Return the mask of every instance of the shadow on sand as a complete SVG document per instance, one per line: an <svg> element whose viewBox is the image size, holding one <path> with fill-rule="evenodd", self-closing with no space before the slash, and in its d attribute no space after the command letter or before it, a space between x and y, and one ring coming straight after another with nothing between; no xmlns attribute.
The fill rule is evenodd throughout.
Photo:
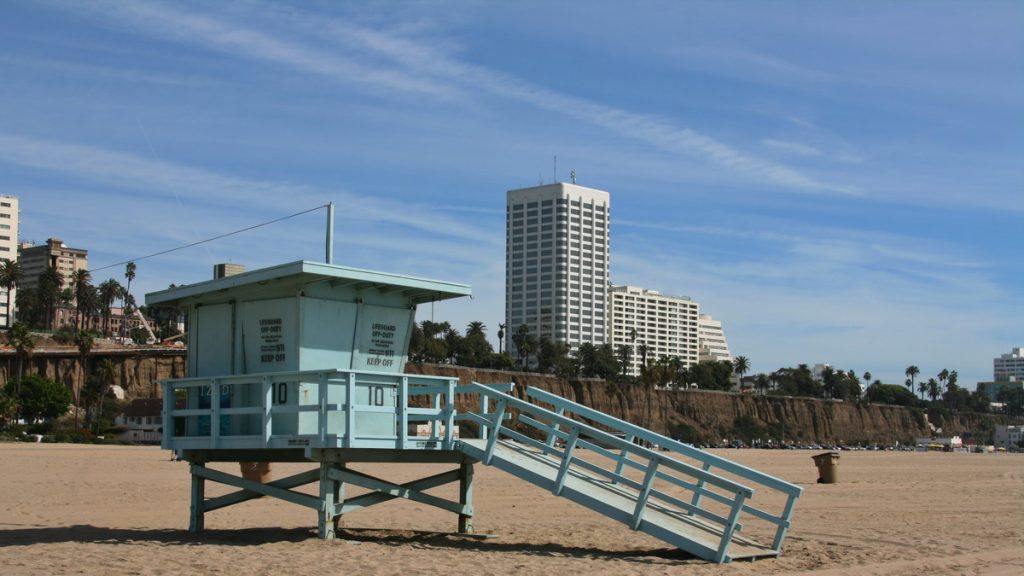
<svg viewBox="0 0 1024 576"><path fill-rule="evenodd" d="M100 527L89 525L78 525L63 527L21 527L5 528L14 525L6 524L0 531L0 548L49 543L137 544L148 543L183 546L256 546L275 543L317 541L316 529L306 528L250 528L225 530L207 529L200 533L191 533L186 530ZM663 563L702 562L693 556L674 548L635 549L622 551L547 543L501 542L489 536L403 530L340 528L337 535L338 543L371 543L388 546L411 546L415 548L437 548L472 551L523 554L535 556L572 557L600 560L621 560L645 563Z"/></svg>

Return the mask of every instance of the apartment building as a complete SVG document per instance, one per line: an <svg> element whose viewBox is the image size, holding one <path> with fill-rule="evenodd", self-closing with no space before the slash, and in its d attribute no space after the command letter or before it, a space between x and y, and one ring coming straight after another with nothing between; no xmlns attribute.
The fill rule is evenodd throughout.
<svg viewBox="0 0 1024 576"><path fill-rule="evenodd" d="M19 202L17 197L6 195L0 195L0 260L18 261L19 213ZM13 313L17 289L12 289L9 294L7 289L0 285L0 327L6 328L13 324L13 320L7 316L8 308Z"/></svg>
<svg viewBox="0 0 1024 576"><path fill-rule="evenodd" d="M627 346L631 351L627 374L639 376L644 359L641 350L645 346L648 366L662 357L679 358L686 368L699 362L699 304L686 297L664 295L656 291L630 286L613 286L609 289L610 319L609 339L616 350L621 346Z"/></svg>
<svg viewBox="0 0 1024 576"><path fill-rule="evenodd" d="M33 245L26 243L22 243L19 248L19 261L21 266L23 279L21 286L25 288L37 288L39 275L48 268L55 268L63 277L65 287L69 287L73 280L73 276L76 271L88 269L88 250L67 247L62 240L55 238L49 238L45 244Z"/></svg>
<svg viewBox="0 0 1024 576"><path fill-rule="evenodd" d="M1016 347L1011 349L1010 353L1002 355L993 359L993 380L997 382L1013 382L1024 381L1024 347Z"/></svg>
<svg viewBox="0 0 1024 576"><path fill-rule="evenodd" d="M507 191L506 250L506 305L505 318L508 334L513 334L524 323L537 338L546 335L575 349L582 343L605 344L608 336L607 289L609 282L609 246L610 200L608 192L567 183L557 183ZM507 352L515 353L513 339L509 336L506 347Z"/></svg>
<svg viewBox="0 0 1024 576"><path fill-rule="evenodd" d="M733 362L731 354L721 321L714 320L712 316L707 314L700 314L698 322L698 333L700 361L710 361L712 360Z"/></svg>

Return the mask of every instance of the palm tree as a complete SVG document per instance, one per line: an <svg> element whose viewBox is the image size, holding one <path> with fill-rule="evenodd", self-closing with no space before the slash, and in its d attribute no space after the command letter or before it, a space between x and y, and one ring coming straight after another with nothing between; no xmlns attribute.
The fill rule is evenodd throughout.
<svg viewBox="0 0 1024 576"><path fill-rule="evenodd" d="M4 288L7 292L6 315L6 327L9 329L13 324L11 312L12 302L12 291L22 282L22 275L21 268L18 262L7 259L3 259L0 263L0 287Z"/></svg>
<svg viewBox="0 0 1024 576"><path fill-rule="evenodd" d="M948 375L947 387L952 388L956 385L958 378L958 372L955 370L951 370Z"/></svg>
<svg viewBox="0 0 1024 576"><path fill-rule="evenodd" d="M869 385L872 377L872 374L868 371L866 371L863 376L863 378L865 382L865 388Z"/></svg>
<svg viewBox="0 0 1024 576"><path fill-rule="evenodd" d="M938 375L938 381L942 388L945 388L946 384L950 374L948 369L944 368Z"/></svg>
<svg viewBox="0 0 1024 576"><path fill-rule="evenodd" d="M641 357L641 363L643 368L646 369L648 364L648 356L650 349L646 343L642 341L638 348L638 351Z"/></svg>
<svg viewBox="0 0 1024 576"><path fill-rule="evenodd" d="M930 378L927 384L928 392L929 396L933 402L936 400L940 393L939 389L939 385L938 381L934 378Z"/></svg>
<svg viewBox="0 0 1024 576"><path fill-rule="evenodd" d="M103 333L109 335L111 311L114 302L122 292L123 288L116 280L111 278L101 283L98 288L99 298L102 309L103 317Z"/></svg>
<svg viewBox="0 0 1024 576"><path fill-rule="evenodd" d="M917 385L918 392L921 394L921 399L924 400L925 395L929 390L929 383L924 381L923 381Z"/></svg>
<svg viewBox="0 0 1024 576"><path fill-rule="evenodd" d="M32 353L34 349L34 340L29 330L26 325L20 322L16 322L8 331L7 336L8 344L15 348L18 359L18 368L15 380L15 398L20 397L21 382L25 361L31 359Z"/></svg>
<svg viewBox="0 0 1024 576"><path fill-rule="evenodd" d="M56 269L48 266L39 276L37 286L37 296L40 307L45 315L43 325L50 329L54 328L53 324L56 310L62 299L62 291L64 284L64 279L62 274Z"/></svg>
<svg viewBox="0 0 1024 576"><path fill-rule="evenodd" d="M127 262L124 276L127 280L127 284L124 291L124 302L122 316L122 336L124 336L127 329L128 324L127 320L131 312L132 301L131 297L130 288L131 282L136 278L136 264L133 262Z"/></svg>
<svg viewBox="0 0 1024 576"><path fill-rule="evenodd" d="M921 373L918 367L914 365L910 365L905 369L905 374L908 378L910 383L908 387L912 392L914 388L914 382L917 375Z"/></svg>
<svg viewBox="0 0 1024 576"><path fill-rule="evenodd" d="M467 338L474 335L485 335L486 326L483 322L479 321L474 321L469 323L467 326L465 335Z"/></svg>
<svg viewBox="0 0 1024 576"><path fill-rule="evenodd" d="M102 413L103 405L103 401L106 397L108 391L113 384L116 373L116 369L114 363L108 358L104 358L96 364L94 377L99 385L99 405L95 417L97 428L95 433L99 434L99 420Z"/></svg>
<svg viewBox="0 0 1024 576"><path fill-rule="evenodd" d="M744 356L737 356L733 362L733 371L737 374L741 388L742 386L742 376L748 371L750 367L749 359Z"/></svg>
<svg viewBox="0 0 1024 576"><path fill-rule="evenodd" d="M82 380L74 394L76 407L75 418L75 428L78 428L78 409L80 406L80 397L81 391L85 384L85 380L88 366L87 362L89 353L94 345L93 337L87 332L83 330L76 335L75 340L80 356L80 365L82 373Z"/></svg>
<svg viewBox="0 0 1024 576"><path fill-rule="evenodd" d="M499 353L504 353L505 351L503 347L503 341L505 334L506 324L502 323L499 323L499 327L498 331L497 336L499 340Z"/></svg>
<svg viewBox="0 0 1024 576"><path fill-rule="evenodd" d="M90 303L88 293L92 289L91 280L91 274L88 270L80 269L73 272L71 282L78 314L77 328L80 330L84 329L87 313L92 311L86 310Z"/></svg>

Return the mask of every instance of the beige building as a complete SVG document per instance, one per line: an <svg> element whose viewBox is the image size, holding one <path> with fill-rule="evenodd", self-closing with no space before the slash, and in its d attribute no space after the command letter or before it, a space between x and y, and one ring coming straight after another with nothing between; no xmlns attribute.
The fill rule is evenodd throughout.
<svg viewBox="0 0 1024 576"><path fill-rule="evenodd" d="M616 351L621 346L627 346L631 351L627 374L639 376L643 362L641 346L647 346L647 364L650 365L662 357L679 358L685 368L697 363L699 358L698 337L699 305L690 298L664 295L656 291L630 286L612 286L609 290L610 322L609 334L611 343Z"/></svg>
<svg viewBox="0 0 1024 576"><path fill-rule="evenodd" d="M505 314L507 351L515 353L512 335L524 323L538 339L545 336L574 348L588 342L598 346L605 344L607 336L607 289L609 282L609 193L565 182L507 191L506 256L506 310Z"/></svg>
<svg viewBox="0 0 1024 576"><path fill-rule="evenodd" d="M19 202L17 197L6 195L0 195L0 260L18 261L19 214ZM9 291L0 286L0 327L9 327L13 322L7 317L8 303L13 313L13 308L16 296L16 289Z"/></svg>
<svg viewBox="0 0 1024 576"><path fill-rule="evenodd" d="M62 276L64 280L64 287L70 287L72 282L74 273L78 270L88 270L87 250L67 247L61 239L49 238L45 244L35 245L24 243L20 245L19 256L23 278L22 287L35 289L38 285L38 276L48 268L55 268Z"/></svg>
<svg viewBox="0 0 1024 576"><path fill-rule="evenodd" d="M714 320L711 315L701 314L698 321L698 329L700 361L711 361L711 360L732 362L733 359L726 339L721 321Z"/></svg>

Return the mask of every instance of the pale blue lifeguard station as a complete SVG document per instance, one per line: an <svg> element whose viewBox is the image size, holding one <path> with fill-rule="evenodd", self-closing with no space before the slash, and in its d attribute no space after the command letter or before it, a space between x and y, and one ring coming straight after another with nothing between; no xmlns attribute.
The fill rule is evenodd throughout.
<svg viewBox="0 0 1024 576"><path fill-rule="evenodd" d="M148 294L147 305L179 307L188 310L189 378L163 381L163 445L189 463L192 483L190 531L202 531L207 512L261 497L277 498L316 510L320 538L332 539L344 515L396 498L406 498L458 515L457 532L473 532L473 473L475 464L491 465L702 558L717 562L778 556L802 488L539 389L473 383L460 386L456 378L403 375L417 305L470 295L467 285L305 261L300 261ZM348 465L359 462L452 464L453 470L400 484L353 470ZM210 462L268 463L309 462L309 471L267 482L251 475L237 476L205 467ZM426 493L428 489L459 482L458 502ZM237 487L237 491L214 498L205 497L206 480ZM313 482L320 486L316 497L293 489ZM345 486L368 488L368 492L346 498ZM460 412L455 405L479 408Z"/></svg>

